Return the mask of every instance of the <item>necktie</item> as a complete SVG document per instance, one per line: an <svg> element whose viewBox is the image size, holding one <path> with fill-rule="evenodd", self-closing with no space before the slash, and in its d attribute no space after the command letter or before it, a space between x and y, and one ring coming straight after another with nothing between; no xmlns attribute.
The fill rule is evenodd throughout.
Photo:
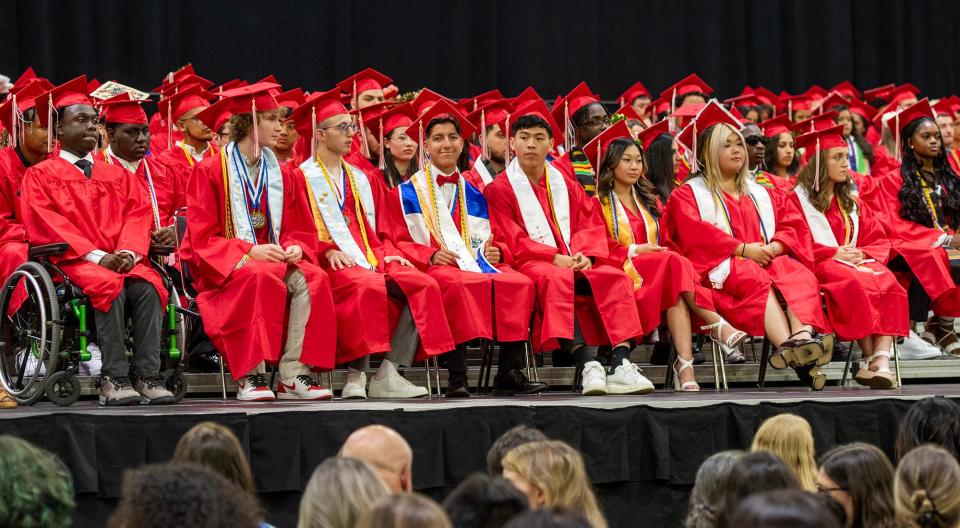
<svg viewBox="0 0 960 528"><path fill-rule="evenodd" d="M438 186L442 186L446 184L457 184L459 180L459 174L455 173L449 176L439 175L436 178Z"/></svg>
<svg viewBox="0 0 960 528"><path fill-rule="evenodd" d="M81 169L84 174L88 179L91 177L93 164L89 161L85 159L81 159L75 162L75 164L77 167Z"/></svg>

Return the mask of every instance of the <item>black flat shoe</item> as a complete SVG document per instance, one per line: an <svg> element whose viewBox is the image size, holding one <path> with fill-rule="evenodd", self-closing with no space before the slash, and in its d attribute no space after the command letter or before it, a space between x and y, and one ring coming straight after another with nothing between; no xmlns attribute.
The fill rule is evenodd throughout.
<svg viewBox="0 0 960 528"><path fill-rule="evenodd" d="M525 395L543 392L548 389L548 385L544 383L530 381L520 369L512 369L505 371L499 372L495 378L493 388L493 394L499 396L512 396L518 394Z"/></svg>
<svg viewBox="0 0 960 528"><path fill-rule="evenodd" d="M445 397L450 398L469 398L470 394L468 388L468 381L465 373L457 373L451 372L449 375L448 384L445 393Z"/></svg>

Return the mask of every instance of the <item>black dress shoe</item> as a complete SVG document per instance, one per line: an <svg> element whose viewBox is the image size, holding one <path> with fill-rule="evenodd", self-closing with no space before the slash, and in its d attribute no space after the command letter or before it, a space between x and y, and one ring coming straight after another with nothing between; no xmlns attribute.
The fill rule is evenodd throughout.
<svg viewBox="0 0 960 528"><path fill-rule="evenodd" d="M544 383L530 381L522 371L518 369L512 369L498 372L494 380L493 391L494 395L503 396L512 396L518 394L533 394L546 391L548 389L548 385Z"/></svg>
<svg viewBox="0 0 960 528"><path fill-rule="evenodd" d="M467 378L466 373L457 373L451 372L449 375L448 385L445 391L445 397L450 398L469 398L470 394L467 385Z"/></svg>
<svg viewBox="0 0 960 528"><path fill-rule="evenodd" d="M219 372L220 368L220 356L216 353L205 353L201 354L191 354L189 358L189 369L196 372L209 373Z"/></svg>

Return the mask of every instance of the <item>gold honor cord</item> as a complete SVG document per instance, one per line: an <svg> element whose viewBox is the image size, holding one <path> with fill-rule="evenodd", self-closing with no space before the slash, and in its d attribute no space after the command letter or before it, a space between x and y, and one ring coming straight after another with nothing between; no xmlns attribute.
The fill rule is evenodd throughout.
<svg viewBox="0 0 960 528"><path fill-rule="evenodd" d="M561 227L557 217L553 203L552 192L549 176L549 171L547 161L544 164L544 175L548 205L551 217L557 229L558 234L562 235ZM563 241L561 236L560 243L563 243L566 247L568 255L572 255L572 251L566 241Z"/></svg>
<svg viewBox="0 0 960 528"><path fill-rule="evenodd" d="M365 226L365 214L357 189L355 177L346 164L341 159L341 168L344 172L353 197L355 212L357 217L365 252L366 258L372 268L376 269L378 265L378 261L371 248ZM323 174L330 188L334 189L333 183L324 164L318 155L315 159Z"/></svg>
<svg viewBox="0 0 960 528"><path fill-rule="evenodd" d="M192 156L189 152L185 143L181 142L180 148L183 152L190 167L194 167L195 161Z"/></svg>

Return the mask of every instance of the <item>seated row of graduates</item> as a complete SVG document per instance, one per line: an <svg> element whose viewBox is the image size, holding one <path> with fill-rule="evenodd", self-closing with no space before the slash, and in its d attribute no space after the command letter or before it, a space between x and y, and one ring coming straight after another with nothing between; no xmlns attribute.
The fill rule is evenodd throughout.
<svg viewBox="0 0 960 528"><path fill-rule="evenodd" d="M311 378L310 371L350 363L344 397L367 397L366 363L371 354L388 353L369 385L371 397L411 397L426 393L402 378L395 368L426 356L442 356L449 371L448 396L466 396L465 344L480 337L502 344L495 387L506 394L544 390L521 374L523 344L530 336L537 351L561 346L582 369L583 394L647 393L653 386L628 358L634 344L665 321L679 356L673 367L681 390L698 390L692 366L691 329L700 327L729 356L748 335L767 335L776 348L770 363L779 368L793 367L809 386L822 389L825 378L818 368L829 361L834 337L858 340L868 362L856 375L859 382L884 389L894 383L888 364L893 338L907 334L908 320L926 320L907 314L907 293L884 263L894 256L941 318L930 331L943 332L957 310L956 289L944 248L955 244L944 231L951 209L949 193L923 192L930 211L927 220L902 215L900 187L893 174L862 182L849 172L846 144L833 126L798 137L805 161L792 192L763 186L748 169L741 122L714 101L704 106L674 140L663 121L651 127L635 142L622 122L598 132L581 150L596 175L596 198L589 198L573 173L568 157L553 158L557 140L566 136L539 96L519 101L496 122L508 145L504 171L495 177L469 164L467 141L475 125L440 97L405 121L406 133L420 149L423 168L393 190L348 160L357 149L356 124L336 92L311 94L288 116L274 97L275 84L260 83L226 92L200 116L215 131L228 122L231 142L193 166L184 190L189 225L181 250L191 269L206 330L238 380L240 400L274 399L263 375L265 362L279 363L281 399L326 399L332 395ZM152 280L150 270L135 260L131 269L88 272L95 264L81 257L96 249L126 250L139 226L141 256L162 198L148 174L146 194L125 190L129 204L80 224L101 231L118 218L125 218L123 232L71 250L79 283L92 297L96 310L108 311L131 272ZM47 162L29 168L23 182L27 239L35 243L90 237L52 219L82 199L61 171L77 169ZM696 153L693 174L667 198L645 179L645 151L664 136ZM903 111L904 163L931 175L930 188L950 187L941 154L924 158L912 148L937 132L919 130L932 120L924 101ZM61 160L88 156L94 145L67 144L62 125L83 114L82 91L58 87L51 91L60 124ZM287 122L309 141L310 155L298 166L278 160L272 150ZM92 181L108 180L115 195L116 177L109 152L93 160ZM602 367L586 344L612 344L609 370ZM130 124L146 126L142 109ZM599 103L578 97L580 108ZM135 102L112 105L119 112Z"/></svg>

